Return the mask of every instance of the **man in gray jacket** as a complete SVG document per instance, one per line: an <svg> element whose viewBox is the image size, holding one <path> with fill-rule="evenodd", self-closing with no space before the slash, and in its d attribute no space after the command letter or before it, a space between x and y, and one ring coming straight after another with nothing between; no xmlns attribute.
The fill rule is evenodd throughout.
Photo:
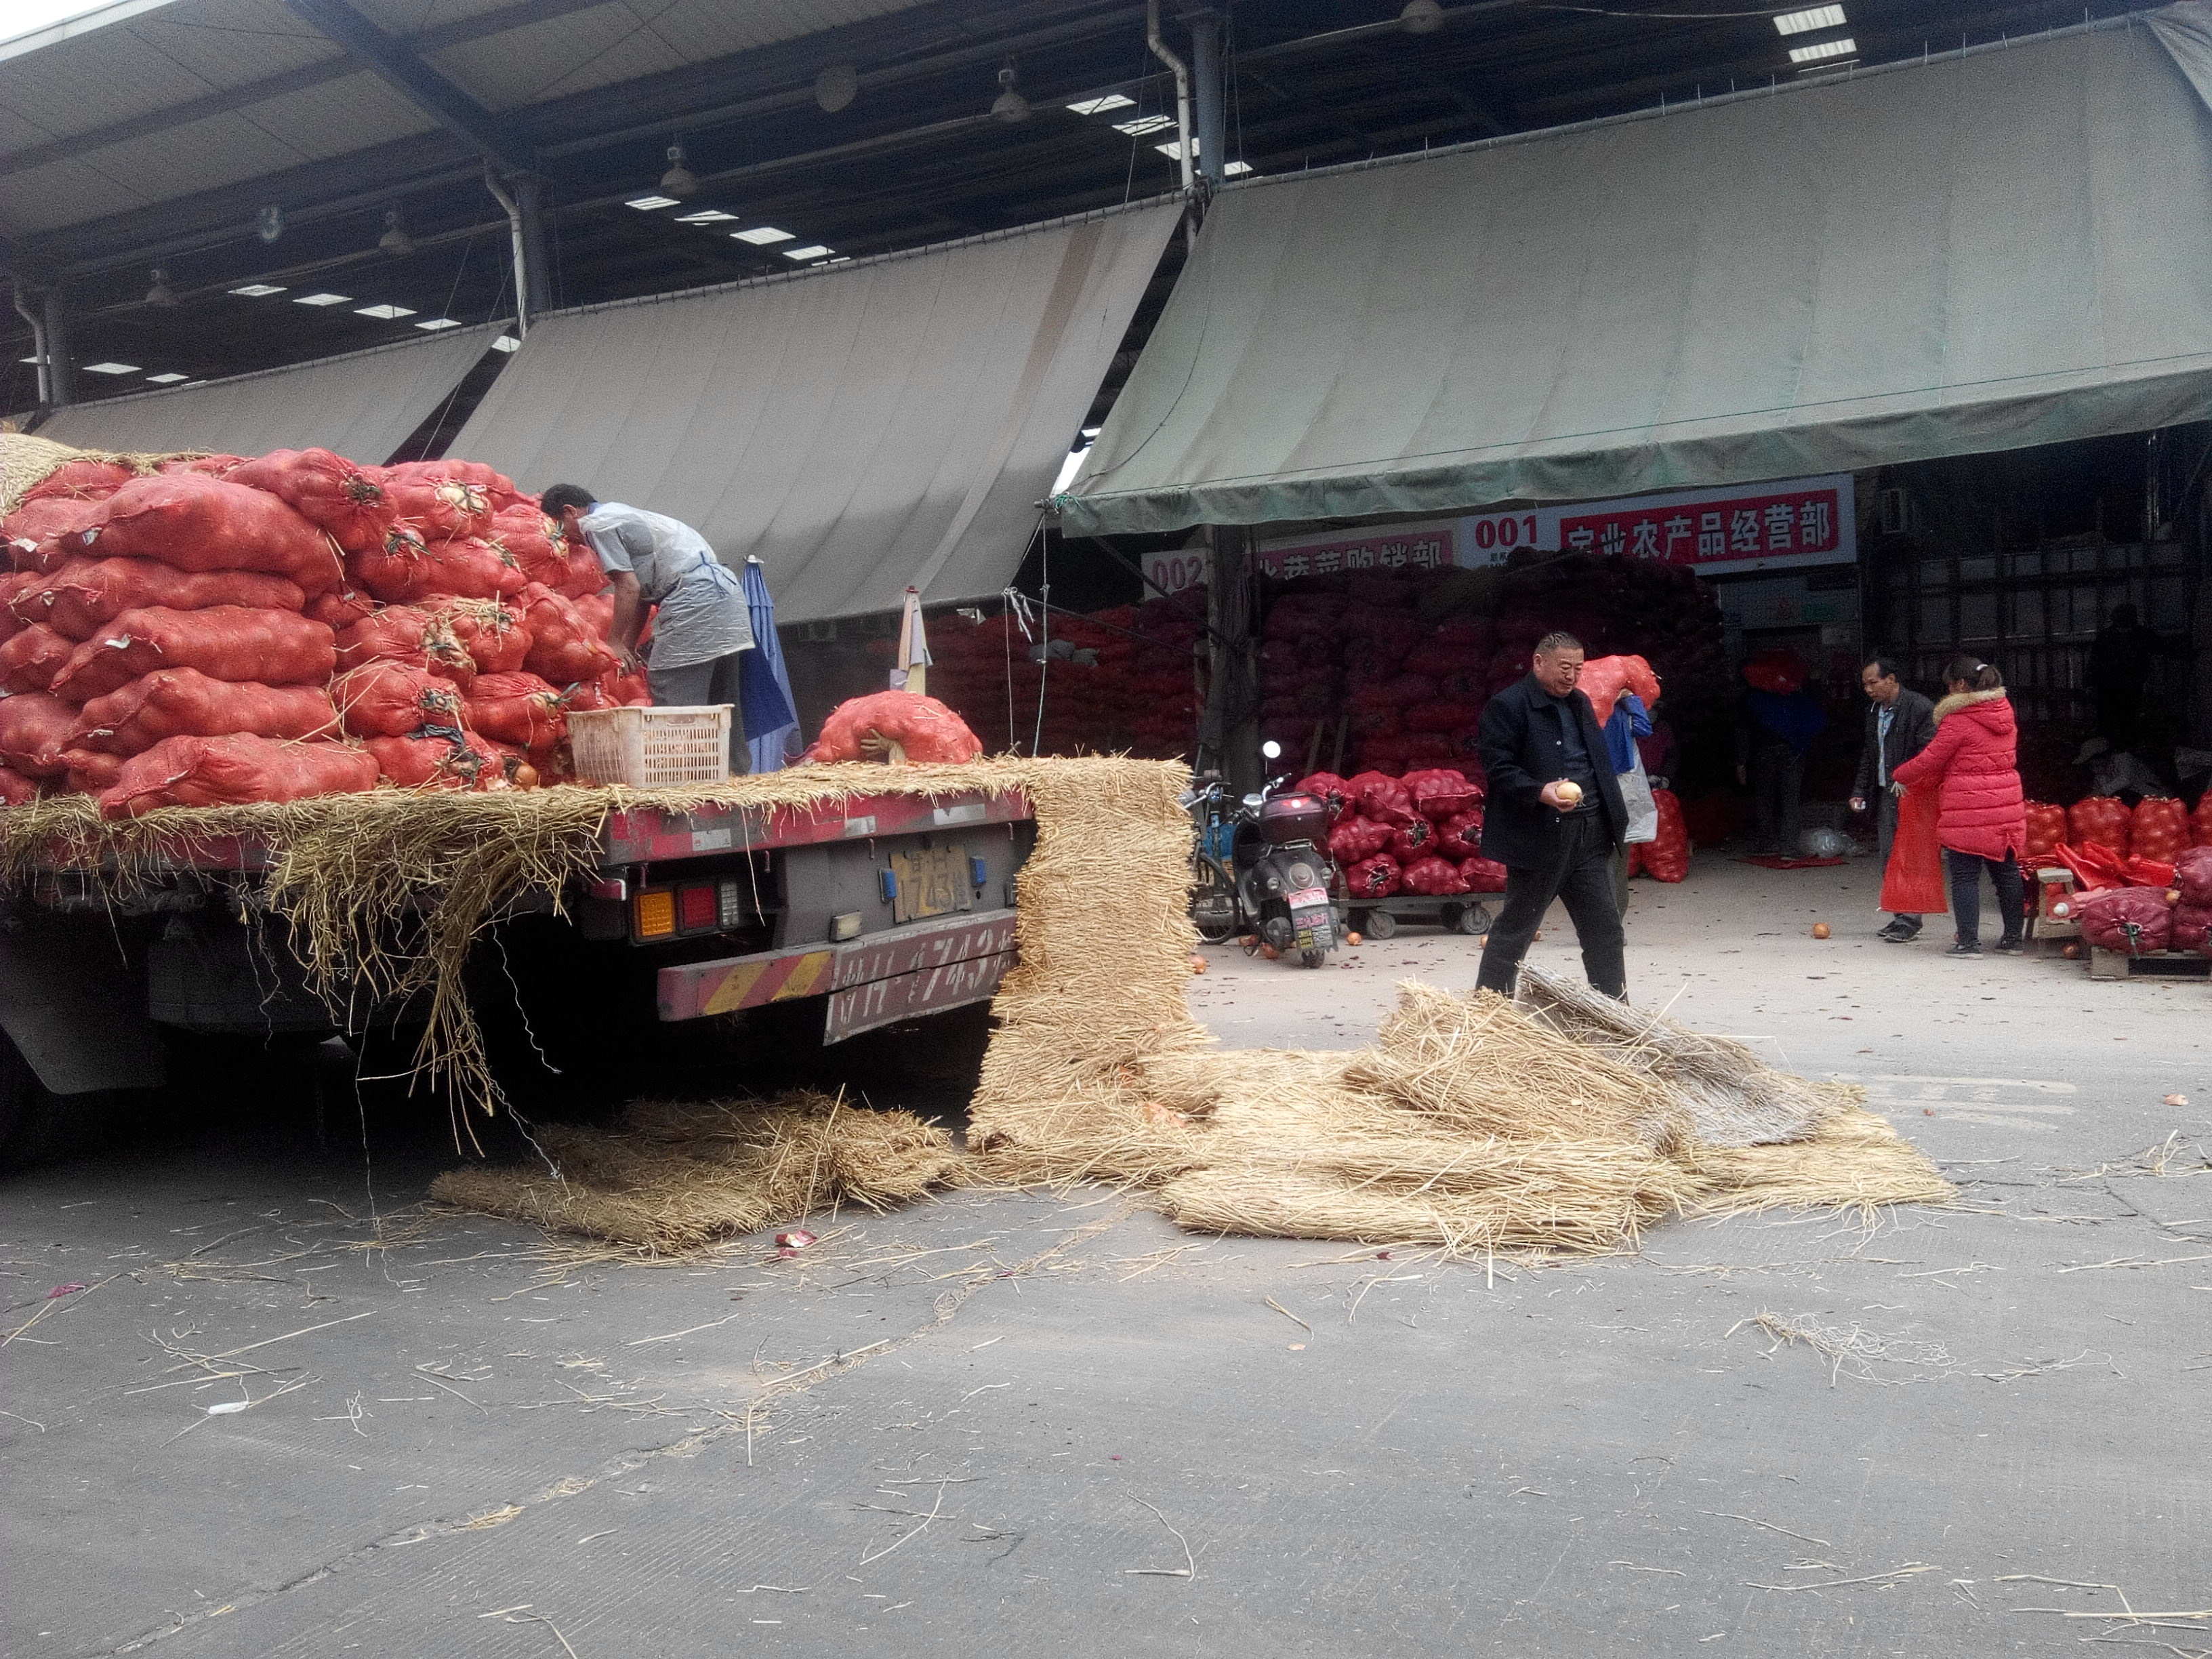
<svg viewBox="0 0 2212 1659"><path fill-rule="evenodd" d="M1862 754L1850 804L1853 812L1867 811L1870 800L1876 808L1879 856L1886 872L1896 829L1899 791L1892 781L1895 768L1926 749L1935 732L1933 705L1928 696L1903 687L1896 664L1887 658L1876 658L1862 666L1861 683L1869 699ZM1916 915L1897 915L1876 935L1890 942L1910 942L1920 933L1923 918Z"/></svg>

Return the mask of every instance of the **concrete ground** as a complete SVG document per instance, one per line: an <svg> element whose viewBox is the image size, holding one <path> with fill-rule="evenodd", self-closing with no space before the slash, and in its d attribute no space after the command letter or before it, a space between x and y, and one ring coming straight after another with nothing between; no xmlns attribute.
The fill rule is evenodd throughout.
<svg viewBox="0 0 2212 1659"><path fill-rule="evenodd" d="M320 1147L289 1099L223 1133L155 1134L0 1182L6 1549L0 1648L10 1656L472 1655L495 1659L794 1653L1498 1654L2061 1654L2100 1637L2186 1655L2211 1650L2212 1118L2207 983L2091 983L2078 963L1991 957L1965 964L1875 941L1868 867L1770 873L1704 856L1682 887L1635 883L1629 968L1635 997L1813 1074L1850 1076L1961 1185L1961 1202L1856 1221L1789 1213L1655 1229L1638 1255L1492 1271L1314 1243L1189 1237L1113 1194L963 1194L889 1216L828 1220L813 1249L656 1269L599 1264L515 1226L421 1210L425 1182L453 1158L433 1127L330 1105ZM1406 975L1471 985L1475 941L1410 932L1310 971L1217 949L1191 1000L1227 1044L1357 1045ZM1573 964L1563 921L1535 949L1545 965Z"/></svg>

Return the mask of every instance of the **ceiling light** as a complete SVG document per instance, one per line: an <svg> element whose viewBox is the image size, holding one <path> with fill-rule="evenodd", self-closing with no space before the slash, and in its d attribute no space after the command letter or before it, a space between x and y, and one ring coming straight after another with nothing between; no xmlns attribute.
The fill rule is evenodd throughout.
<svg viewBox="0 0 2212 1659"><path fill-rule="evenodd" d="M696 194L699 187L698 180L688 167L684 147L680 141L671 145L666 154L670 165L659 181L659 190L664 194L680 201Z"/></svg>
<svg viewBox="0 0 2212 1659"><path fill-rule="evenodd" d="M1848 37L1790 49L1789 56L1793 64L1802 64L1856 55L1856 50L1855 40Z"/></svg>
<svg viewBox="0 0 2212 1659"><path fill-rule="evenodd" d="M520 349L522 342L514 336L503 334L495 338L491 344L492 349L505 353L511 353Z"/></svg>
<svg viewBox="0 0 2212 1659"><path fill-rule="evenodd" d="M820 258L831 254L834 250L823 245L813 244L793 249L781 250L785 257L796 261L807 261Z"/></svg>
<svg viewBox="0 0 2212 1659"><path fill-rule="evenodd" d="M112 375L135 374L143 373L143 369L138 366L110 362L82 365L86 372Z"/></svg>
<svg viewBox="0 0 2212 1659"><path fill-rule="evenodd" d="M404 228L399 210L395 208L387 210L385 218L386 229L376 245L382 252L395 258L404 257L415 252L415 242Z"/></svg>
<svg viewBox="0 0 2212 1659"><path fill-rule="evenodd" d="M1225 177L1237 177L1249 173L1254 170L1249 162L1231 160L1224 163L1223 171Z"/></svg>
<svg viewBox="0 0 2212 1659"><path fill-rule="evenodd" d="M458 320L442 317L422 320L413 325L416 329L434 331L464 325Z"/></svg>
<svg viewBox="0 0 2212 1659"><path fill-rule="evenodd" d="M857 70L849 64L836 64L826 66L817 74L815 82L815 97L818 106L826 113L839 112L852 104L859 90Z"/></svg>
<svg viewBox="0 0 2212 1659"><path fill-rule="evenodd" d="M175 308L179 303L176 295L168 285L166 268L157 266L151 271L152 285L145 296L144 302L149 307L167 309Z"/></svg>
<svg viewBox="0 0 2212 1659"><path fill-rule="evenodd" d="M1171 127L1176 125L1174 118L1163 113L1139 117L1127 122L1114 124L1114 130L1132 137L1141 137Z"/></svg>
<svg viewBox="0 0 2212 1659"><path fill-rule="evenodd" d="M348 303L352 297L332 293L319 293L295 298L295 303L319 307Z"/></svg>
<svg viewBox="0 0 2212 1659"><path fill-rule="evenodd" d="M1134 100L1121 94L1115 93L1095 98L1078 101L1066 106L1071 112L1084 115L1091 115L1121 108L1133 107Z"/></svg>
<svg viewBox="0 0 2212 1659"><path fill-rule="evenodd" d="M676 198L661 195L647 195L628 200L624 204L641 210L651 211L680 204Z"/></svg>
<svg viewBox="0 0 2212 1659"><path fill-rule="evenodd" d="M997 73L1000 91L989 109L994 118L1007 123L1016 123L1026 119L1030 112L1030 103L1015 88L1016 71L1010 64Z"/></svg>
<svg viewBox="0 0 2212 1659"><path fill-rule="evenodd" d="M1843 7L1838 4L1826 4L1775 16L1772 21L1779 33L1785 36L1817 30L1842 27L1847 21Z"/></svg>
<svg viewBox="0 0 2212 1659"><path fill-rule="evenodd" d="M733 238L756 246L769 246L776 243L795 240L794 234L772 226L763 226L730 234Z"/></svg>
<svg viewBox="0 0 2212 1659"><path fill-rule="evenodd" d="M256 283L228 290L232 295L247 297L265 297L287 291L283 286Z"/></svg>
<svg viewBox="0 0 2212 1659"><path fill-rule="evenodd" d="M1443 27L1444 16L1438 0L1408 0L1401 13L1399 21L1401 30L1413 34L1435 33Z"/></svg>
<svg viewBox="0 0 2212 1659"><path fill-rule="evenodd" d="M392 320L416 314L413 309L386 303L356 308L356 314L386 320Z"/></svg>
<svg viewBox="0 0 2212 1659"><path fill-rule="evenodd" d="M688 224L708 224L736 221L739 216L716 210L704 210L678 216L677 222Z"/></svg>
<svg viewBox="0 0 2212 1659"><path fill-rule="evenodd" d="M156 384L167 385L185 381L188 376L173 371L145 377L150 381Z"/></svg>

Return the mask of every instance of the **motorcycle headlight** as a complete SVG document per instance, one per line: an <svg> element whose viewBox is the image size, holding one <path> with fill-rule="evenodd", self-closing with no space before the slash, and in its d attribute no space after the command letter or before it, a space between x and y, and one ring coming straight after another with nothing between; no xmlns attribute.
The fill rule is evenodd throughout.
<svg viewBox="0 0 2212 1659"><path fill-rule="evenodd" d="M1279 875L1272 872L1266 878L1267 890L1271 894L1279 893L1283 890L1283 882Z"/></svg>
<svg viewBox="0 0 2212 1659"><path fill-rule="evenodd" d="M1301 862L1291 866L1290 872L1290 878L1293 885L1300 889L1311 888L1318 884L1317 873L1307 864Z"/></svg>

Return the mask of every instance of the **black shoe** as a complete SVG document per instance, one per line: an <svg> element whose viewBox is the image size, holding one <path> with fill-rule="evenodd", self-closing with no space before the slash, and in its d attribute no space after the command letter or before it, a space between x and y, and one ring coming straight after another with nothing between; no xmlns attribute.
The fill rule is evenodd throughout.
<svg viewBox="0 0 2212 1659"><path fill-rule="evenodd" d="M1998 954L2018 955L2024 953L2024 941L2021 937L2001 939L1993 948Z"/></svg>
<svg viewBox="0 0 2212 1659"><path fill-rule="evenodd" d="M1950 957L1979 957L1984 954L1979 941L1960 941L1955 943L1945 954Z"/></svg>
<svg viewBox="0 0 2212 1659"><path fill-rule="evenodd" d="M1917 938L1921 929L1916 925L1910 925L1900 920L1893 920L1877 932L1876 937L1888 942L1909 942Z"/></svg>

